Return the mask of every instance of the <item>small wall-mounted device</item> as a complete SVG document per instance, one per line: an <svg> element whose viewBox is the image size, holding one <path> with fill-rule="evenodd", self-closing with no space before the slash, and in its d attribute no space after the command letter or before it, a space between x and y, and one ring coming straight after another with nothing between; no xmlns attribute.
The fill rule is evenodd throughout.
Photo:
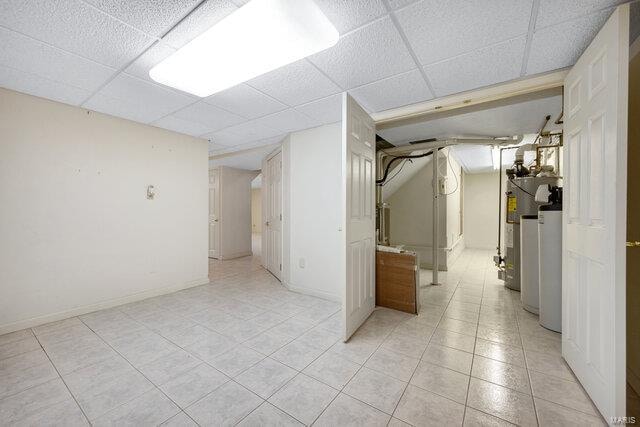
<svg viewBox="0 0 640 427"><path fill-rule="evenodd" d="M149 200L153 200L155 196L155 189L153 185L149 185L147 188L146 198Z"/></svg>

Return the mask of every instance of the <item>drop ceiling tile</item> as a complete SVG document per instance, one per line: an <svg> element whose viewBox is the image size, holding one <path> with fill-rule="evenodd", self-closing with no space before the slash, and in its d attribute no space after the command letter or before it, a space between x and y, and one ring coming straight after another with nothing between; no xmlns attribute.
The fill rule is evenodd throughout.
<svg viewBox="0 0 640 427"><path fill-rule="evenodd" d="M155 37L159 37L184 16L198 3L198 0L165 0L161 1L153 0L84 0L96 7L114 17Z"/></svg>
<svg viewBox="0 0 640 427"><path fill-rule="evenodd" d="M209 139L215 143L227 146L235 146L281 135L281 131L274 129L262 124L251 121L252 122L247 122L218 131L203 135L204 138Z"/></svg>
<svg viewBox="0 0 640 427"><path fill-rule="evenodd" d="M608 9L588 16L535 31L533 35L526 72L530 75L573 65L604 24L612 11Z"/></svg>
<svg viewBox="0 0 640 427"><path fill-rule="evenodd" d="M230 0L207 0L191 13L163 38L165 42L175 48L179 48L207 30L229 14L237 10L237 6Z"/></svg>
<svg viewBox="0 0 640 427"><path fill-rule="evenodd" d="M386 8L381 0L351 0L347 1L341 0L316 0L316 3L328 18L334 25L341 35L387 13Z"/></svg>
<svg viewBox="0 0 640 427"><path fill-rule="evenodd" d="M38 75L28 73L23 71L5 67L0 65L0 86L12 90L72 105L78 105L92 93L89 91L44 78Z"/></svg>
<svg viewBox="0 0 640 427"><path fill-rule="evenodd" d="M629 0L540 0L540 4L536 21L536 30L542 28L562 22L582 17L589 14L627 2Z"/></svg>
<svg viewBox="0 0 640 427"><path fill-rule="evenodd" d="M342 111L342 94L337 94L328 97L295 107L296 110L315 120L320 124L326 124L341 121Z"/></svg>
<svg viewBox="0 0 640 427"><path fill-rule="evenodd" d="M287 133L309 128L316 126L320 123L303 114L293 109L289 109L255 120L255 123L261 124L273 129L277 129L282 133Z"/></svg>
<svg viewBox="0 0 640 427"><path fill-rule="evenodd" d="M199 136L209 131L209 128L199 123L193 122L169 115L153 122L152 125L184 134L195 136Z"/></svg>
<svg viewBox="0 0 640 427"><path fill-rule="evenodd" d="M520 76L526 40L523 36L447 60L425 67L425 71L438 97L465 91L514 79Z"/></svg>
<svg viewBox="0 0 640 427"><path fill-rule="evenodd" d="M341 91L342 90L306 60L301 60L265 74L246 82L251 86L290 106L298 105L312 101Z"/></svg>
<svg viewBox="0 0 640 427"><path fill-rule="evenodd" d="M394 76L348 91L360 104L371 112L377 112L397 107L411 104L430 99L433 97L420 71L416 70Z"/></svg>
<svg viewBox="0 0 640 427"><path fill-rule="evenodd" d="M153 81L149 75L150 69L169 56L177 50L163 43L158 42L147 50L147 51L135 60L130 66L125 69L125 72L135 76L149 81Z"/></svg>
<svg viewBox="0 0 640 427"><path fill-rule="evenodd" d="M75 87L94 91L115 74L116 70L58 49L28 37L0 27L0 65L16 69Z"/></svg>
<svg viewBox="0 0 640 427"><path fill-rule="evenodd" d="M195 102L196 98L173 91L156 84L125 74L120 74L98 92L98 100L91 99L85 106L90 109L92 104L100 111L137 121L150 122L179 109L191 103ZM131 117L126 116L131 112Z"/></svg>
<svg viewBox="0 0 640 427"><path fill-rule="evenodd" d="M426 65L468 52L492 44L519 36L527 33L532 7L532 0L423 0L395 12L399 22L420 62Z"/></svg>
<svg viewBox="0 0 640 427"><path fill-rule="evenodd" d="M309 59L339 85L344 88L352 88L415 68L415 64L389 16L341 37L338 43L333 47L312 56Z"/></svg>
<svg viewBox="0 0 640 427"><path fill-rule="evenodd" d="M245 84L241 84L215 94L204 99L204 102L214 105L231 112L249 119L260 117L268 114L286 109L286 105L268 96Z"/></svg>
<svg viewBox="0 0 640 427"><path fill-rule="evenodd" d="M237 115L201 101L200 101L173 114L174 117L199 123L207 127L209 133L221 129L243 122L245 119Z"/></svg>
<svg viewBox="0 0 640 427"><path fill-rule="evenodd" d="M139 31L117 20L79 0L10 0L0 2L0 25L45 42L57 47L109 66L120 68L133 59L153 43L153 39Z"/></svg>

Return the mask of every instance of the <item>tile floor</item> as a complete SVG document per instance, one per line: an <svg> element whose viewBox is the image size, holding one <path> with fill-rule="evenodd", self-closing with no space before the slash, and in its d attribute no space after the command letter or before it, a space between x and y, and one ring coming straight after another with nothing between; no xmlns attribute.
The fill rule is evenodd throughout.
<svg viewBox="0 0 640 427"><path fill-rule="evenodd" d="M257 425L490 425L603 425L602 419L560 356L560 336L539 327L536 317L520 309L519 294L505 289L497 279L487 251L465 251L449 272L442 274L443 285L423 289L421 315L415 316L378 308L348 343L340 342L340 307L332 302L289 292L260 267L256 257L220 262L211 260L211 284L5 335L0 337L0 423L4 425ZM424 283L431 277L424 271Z"/></svg>

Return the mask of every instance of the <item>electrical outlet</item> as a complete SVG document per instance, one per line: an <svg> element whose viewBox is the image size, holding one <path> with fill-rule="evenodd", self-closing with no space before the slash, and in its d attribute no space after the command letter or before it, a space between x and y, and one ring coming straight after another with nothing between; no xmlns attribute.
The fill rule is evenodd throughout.
<svg viewBox="0 0 640 427"><path fill-rule="evenodd" d="M299 267L301 268L305 268L305 259L303 258L299 258Z"/></svg>
<svg viewBox="0 0 640 427"><path fill-rule="evenodd" d="M439 180L438 185L440 194L446 194L446 177L441 177Z"/></svg>

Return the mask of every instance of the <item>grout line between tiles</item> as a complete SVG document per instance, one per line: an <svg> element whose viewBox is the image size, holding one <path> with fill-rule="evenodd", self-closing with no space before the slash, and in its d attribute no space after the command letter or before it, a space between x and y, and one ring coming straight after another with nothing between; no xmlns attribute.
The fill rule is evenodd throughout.
<svg viewBox="0 0 640 427"><path fill-rule="evenodd" d="M535 30L536 23L540 5L540 0L533 0L527 35L525 45L521 67L520 73L520 77L525 76L529 60L532 41Z"/></svg>

